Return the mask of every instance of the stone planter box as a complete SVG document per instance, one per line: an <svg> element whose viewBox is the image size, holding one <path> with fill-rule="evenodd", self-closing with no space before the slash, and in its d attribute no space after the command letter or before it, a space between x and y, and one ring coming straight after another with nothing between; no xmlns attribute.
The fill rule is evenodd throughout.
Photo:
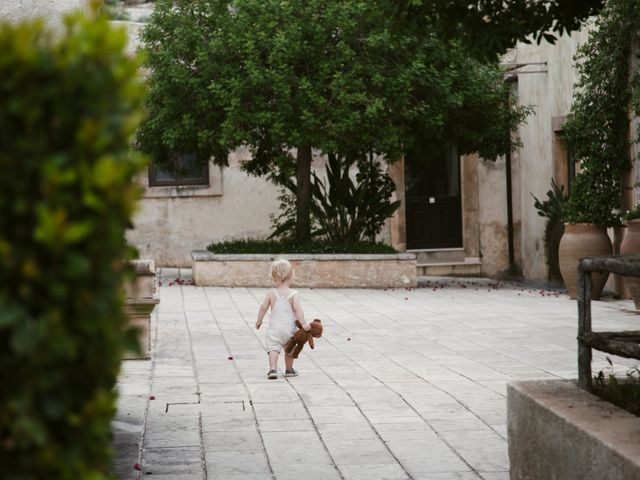
<svg viewBox="0 0 640 480"><path fill-rule="evenodd" d="M400 288L417 286L417 277L416 258L414 254L298 254L287 255L259 254L217 254L207 251L193 251L192 256L192 271L194 283L199 286L258 287L269 287L273 285L269 275L269 266L274 259L285 258L291 262L295 270L294 286L298 287L329 288Z"/></svg>
<svg viewBox="0 0 640 480"><path fill-rule="evenodd" d="M578 388L575 382L562 380L514 382L508 385L507 398L509 455L511 467L510 480L619 480L640 479L640 418L633 415Z"/></svg>
<svg viewBox="0 0 640 480"><path fill-rule="evenodd" d="M138 340L142 351L139 355L132 352L125 352L125 359L146 359L150 358L150 317L155 305L159 303L159 299L155 298L156 284L156 278L155 265L153 260L136 260L131 263L136 272L136 279L131 283L125 285L126 298L124 311L129 318L130 326L136 327L139 331Z"/></svg>

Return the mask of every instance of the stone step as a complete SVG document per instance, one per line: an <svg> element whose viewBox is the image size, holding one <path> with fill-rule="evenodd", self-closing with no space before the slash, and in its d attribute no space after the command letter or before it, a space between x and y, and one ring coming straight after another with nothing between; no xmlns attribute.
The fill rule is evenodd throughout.
<svg viewBox="0 0 640 480"><path fill-rule="evenodd" d="M409 250L408 253L414 253L416 256L416 260L418 264L425 264L447 262L465 262L465 250L462 248L455 248L453 249L445 249L423 250Z"/></svg>
<svg viewBox="0 0 640 480"><path fill-rule="evenodd" d="M417 272L418 276L450 276L473 277L481 276L481 261L476 258L466 258L465 261L459 262L448 262L418 263L417 266Z"/></svg>

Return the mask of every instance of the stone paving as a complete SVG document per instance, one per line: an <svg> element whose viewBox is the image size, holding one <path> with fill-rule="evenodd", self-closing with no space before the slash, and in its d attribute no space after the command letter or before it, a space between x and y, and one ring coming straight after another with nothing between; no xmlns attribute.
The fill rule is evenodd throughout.
<svg viewBox="0 0 640 480"><path fill-rule="evenodd" d="M326 331L312 352L306 347L296 364L301 376L284 379L282 359L279 380L268 380L263 328L257 333L253 325L265 288L200 288L190 285L189 271L162 270L160 300L152 321L153 360L124 362L118 387L120 396L115 424L116 475L121 479L153 478L170 480L243 479L313 480L352 479L507 480L509 465L507 454L505 384L511 380L541 378L576 378L576 303L556 292L476 280L434 279L423 288L409 290L303 289L301 294L307 318L321 318ZM631 300L593 302L594 329L637 329ZM608 366L604 356L594 352L594 371ZM618 359L613 366L623 372L631 363Z"/></svg>

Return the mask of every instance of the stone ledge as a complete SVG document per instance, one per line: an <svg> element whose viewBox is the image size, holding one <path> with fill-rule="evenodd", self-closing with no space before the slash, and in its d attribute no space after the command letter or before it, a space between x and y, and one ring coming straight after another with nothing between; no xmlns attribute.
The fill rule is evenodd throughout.
<svg viewBox="0 0 640 480"><path fill-rule="evenodd" d="M509 452L511 467L511 480L547 480L551 479L574 480L598 479L623 480L640 477L640 418L633 415L578 388L575 382L562 380L510 382L507 393Z"/></svg>
<svg viewBox="0 0 640 480"><path fill-rule="evenodd" d="M250 254L219 255L208 251L193 251L192 256L192 271L195 284L199 286L260 287L271 287L272 282L268 275L270 263L277 258L286 258L291 261L296 271L294 283L295 287L338 288L390 288L417 287L416 257L412 254Z"/></svg>
<svg viewBox="0 0 640 480"><path fill-rule="evenodd" d="M155 266L155 262L151 259L139 259L137 260L132 260L128 263L133 267L135 271L137 276L155 276L156 272Z"/></svg>
<svg viewBox="0 0 640 480"><path fill-rule="evenodd" d="M411 253L385 254L216 254L207 250L197 250L192 252L192 260L197 261L232 261L236 260L251 261L272 261L279 258L285 258L288 260L304 260L327 261L339 260L360 261L369 261L373 260L380 261L416 260L416 255Z"/></svg>

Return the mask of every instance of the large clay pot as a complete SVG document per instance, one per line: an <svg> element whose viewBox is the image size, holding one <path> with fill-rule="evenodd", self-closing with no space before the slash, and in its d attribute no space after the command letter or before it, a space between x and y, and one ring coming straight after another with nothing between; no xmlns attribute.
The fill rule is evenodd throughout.
<svg viewBox="0 0 640 480"><path fill-rule="evenodd" d="M612 254L612 245L605 229L591 224L573 224L565 223L565 231L561 239L559 249L559 261L561 274L571 299L577 298L578 263L581 258ZM599 299L609 274L610 273L592 273L591 299Z"/></svg>
<svg viewBox="0 0 640 480"><path fill-rule="evenodd" d="M627 221L627 229L625 233L624 238L620 246L620 255L640 254L640 219ZM625 285L635 304L636 309L640 310L640 277L623 277Z"/></svg>

